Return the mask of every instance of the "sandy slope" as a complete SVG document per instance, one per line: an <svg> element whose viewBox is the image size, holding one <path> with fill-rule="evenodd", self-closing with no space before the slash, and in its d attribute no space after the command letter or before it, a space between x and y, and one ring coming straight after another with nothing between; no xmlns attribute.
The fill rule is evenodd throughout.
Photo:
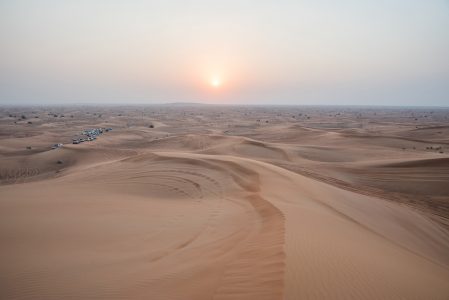
<svg viewBox="0 0 449 300"><path fill-rule="evenodd" d="M447 268L449 243L447 235L421 215L405 207L339 189L268 164L238 157L174 152L140 153L123 159L76 169L59 178L22 185L3 186L1 206L2 266L2 298L25 298L56 299L68 296L80 298L221 299L300 299L304 298L335 299L399 299L444 299L449 293L449 272Z"/></svg>

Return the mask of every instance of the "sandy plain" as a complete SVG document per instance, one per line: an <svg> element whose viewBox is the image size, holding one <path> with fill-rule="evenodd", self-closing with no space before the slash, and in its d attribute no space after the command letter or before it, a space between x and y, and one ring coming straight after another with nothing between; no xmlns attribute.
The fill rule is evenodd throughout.
<svg viewBox="0 0 449 300"><path fill-rule="evenodd" d="M180 105L134 106L0 107L0 299L430 299L449 299L449 109L421 108ZM113 128L93 141L75 145L70 142L85 128ZM52 150L51 145L63 142L63 147Z"/></svg>

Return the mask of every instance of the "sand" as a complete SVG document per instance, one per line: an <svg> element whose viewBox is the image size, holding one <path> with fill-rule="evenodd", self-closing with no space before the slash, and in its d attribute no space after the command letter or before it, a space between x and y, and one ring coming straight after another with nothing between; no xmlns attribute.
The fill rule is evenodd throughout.
<svg viewBox="0 0 449 300"><path fill-rule="evenodd" d="M390 299L448 299L449 292L449 109L417 109L401 108L161 105L157 106L132 107L2 107L0 111L0 299ZM113 127L94 141L73 145L70 140L85 128ZM62 148L50 150L54 143L65 143Z"/></svg>

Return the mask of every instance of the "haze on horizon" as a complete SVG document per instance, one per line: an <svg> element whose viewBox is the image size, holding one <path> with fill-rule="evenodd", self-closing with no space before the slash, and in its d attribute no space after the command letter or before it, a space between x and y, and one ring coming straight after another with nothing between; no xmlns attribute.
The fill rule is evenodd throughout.
<svg viewBox="0 0 449 300"><path fill-rule="evenodd" d="M194 102L234 104L424 105L449 106L449 2L445 0L333 1L137 1L108 1L104 0L58 1L54 0L32 1L0 1L0 104L143 103Z"/></svg>

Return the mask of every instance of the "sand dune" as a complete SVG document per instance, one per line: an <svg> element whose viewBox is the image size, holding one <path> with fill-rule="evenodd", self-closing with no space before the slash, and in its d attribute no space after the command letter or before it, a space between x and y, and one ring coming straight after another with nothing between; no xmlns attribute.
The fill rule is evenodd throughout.
<svg viewBox="0 0 449 300"><path fill-rule="evenodd" d="M426 167L433 168L449 168L449 158L443 158L427 159L415 160L403 161L396 163L392 163L388 165L385 166L387 167L408 168Z"/></svg>
<svg viewBox="0 0 449 300"><path fill-rule="evenodd" d="M433 153L405 153L393 145L403 140L364 148L365 153L343 146L342 139L351 142L351 136L321 129L297 129L299 125L283 124L266 125L264 139L258 124L244 135L241 127L217 129L206 132L193 128L182 134L161 115L157 128L124 127L91 143L68 145L60 149L2 156L0 196L0 235L2 244L0 259L0 298L5 299L360 299L446 299L449 294L449 235L446 228L418 206L405 205L401 197L396 201L387 200L382 196L392 193L382 179L395 181L397 186L406 187L407 176L415 176L422 194L431 199L445 199L445 189L430 192L439 180L446 181L447 157L438 157ZM206 108L201 122L212 122ZM274 134L283 127L286 136ZM236 123L247 121L234 116ZM360 140L356 137L353 146Z"/></svg>

